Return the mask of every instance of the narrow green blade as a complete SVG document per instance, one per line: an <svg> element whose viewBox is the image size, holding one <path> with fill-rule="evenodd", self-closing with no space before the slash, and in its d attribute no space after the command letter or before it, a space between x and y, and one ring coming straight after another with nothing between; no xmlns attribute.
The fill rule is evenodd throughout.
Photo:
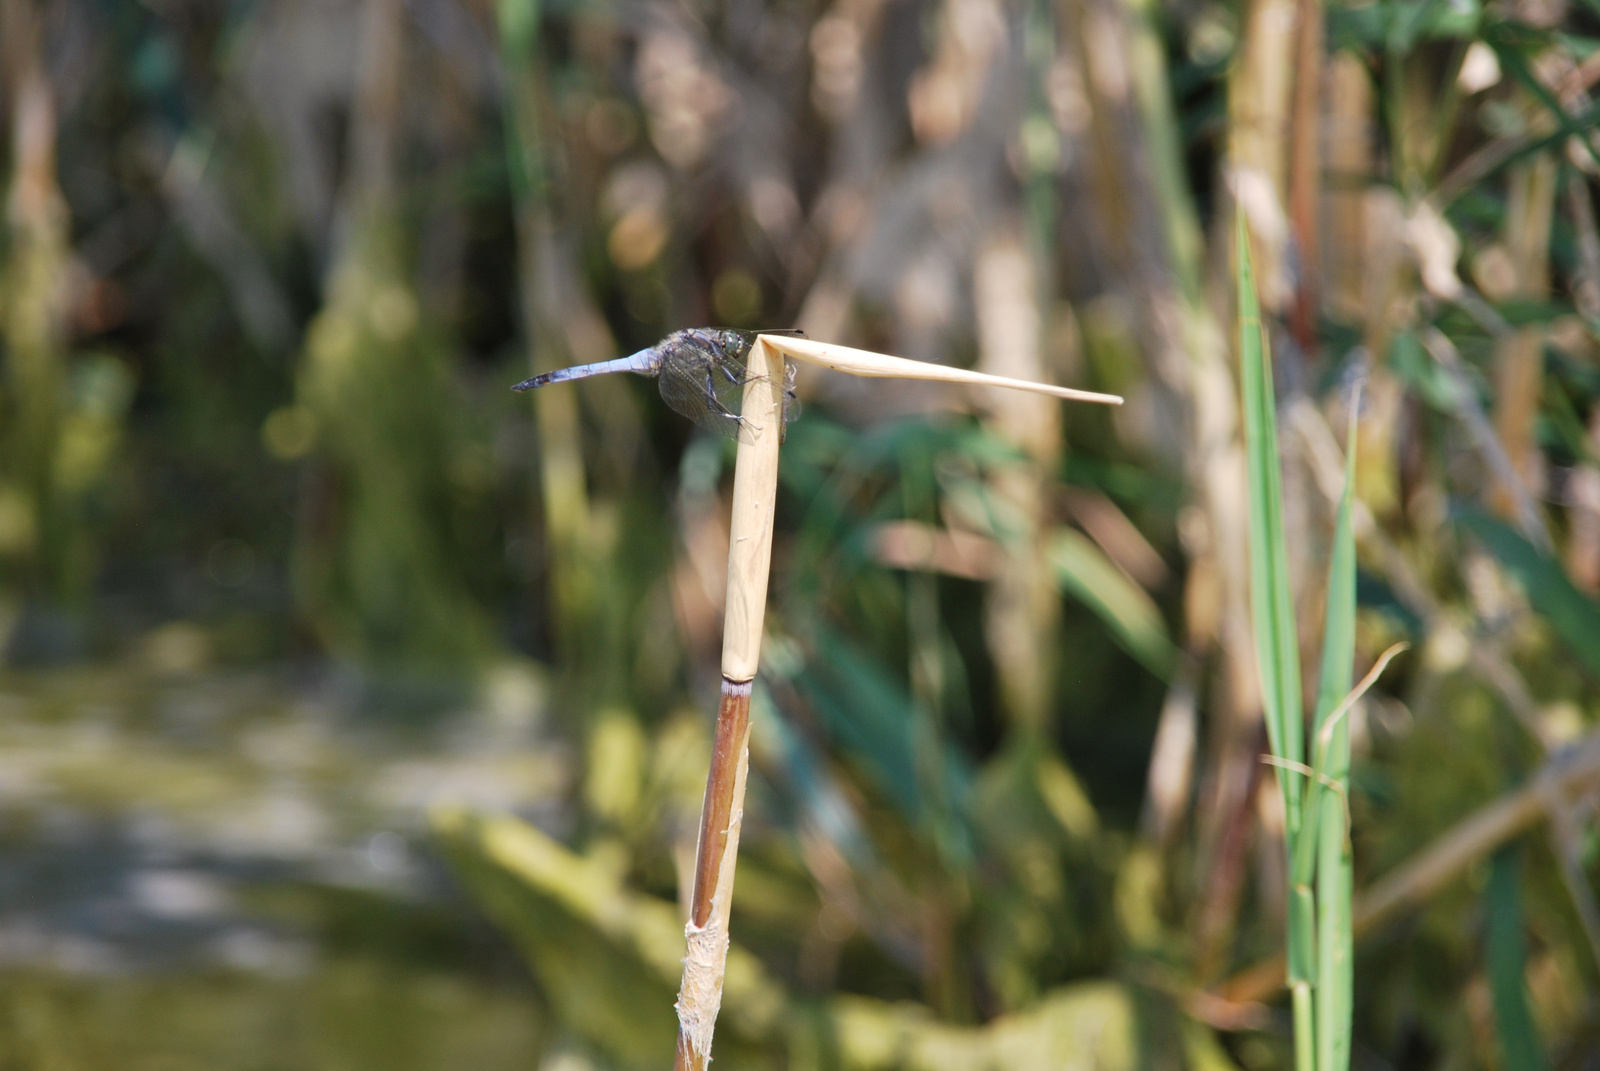
<svg viewBox="0 0 1600 1071"><path fill-rule="evenodd" d="M1270 352L1262 321L1249 252L1247 227L1241 210L1238 227L1238 290L1241 374L1249 488L1251 604L1268 739L1275 755L1292 763L1303 762L1303 733L1300 700L1300 671L1283 520L1281 481ZM1277 774L1285 799L1289 842L1292 856L1301 817L1302 775L1278 767Z"/></svg>
<svg viewBox="0 0 1600 1071"><path fill-rule="evenodd" d="M1315 736L1311 751L1313 765L1332 780L1341 782L1348 777L1348 752L1339 764L1332 763L1332 737L1341 734L1348 740L1347 719L1341 718L1328 733L1326 721L1349 693L1353 685L1356 601L1356 553L1353 529L1353 497L1356 457L1356 400L1352 398L1347 450L1345 488L1338 510L1331 554L1321 671L1314 724Z"/></svg>
<svg viewBox="0 0 1600 1071"><path fill-rule="evenodd" d="M1166 680L1171 673L1176 654L1159 609L1147 593L1118 569L1099 548L1074 529L1060 528L1051 536L1048 553L1062 588L1084 603L1109 626L1117 643L1155 675Z"/></svg>
<svg viewBox="0 0 1600 1071"><path fill-rule="evenodd" d="M1525 978L1524 922L1521 901L1521 861L1518 849L1512 847L1501 850L1493 857L1488 885L1485 891L1486 939L1486 966L1503 1066L1508 1071L1549 1071L1550 1066L1529 1007Z"/></svg>
<svg viewBox="0 0 1600 1071"><path fill-rule="evenodd" d="M1344 493L1338 511L1331 556L1320 682L1311 747L1314 774L1308 789L1306 817L1316 831L1314 837L1303 828L1302 846L1317 845L1316 874L1317 936L1316 1029L1318 1071L1348 1071L1353 992L1352 872L1347 799L1349 780L1349 717L1329 720L1352 688L1355 636L1356 588L1356 556L1353 530L1357 397L1351 399ZM1308 850L1296 854L1296 870L1309 869Z"/></svg>
<svg viewBox="0 0 1600 1071"><path fill-rule="evenodd" d="M1344 799L1333 791L1322 792L1316 817L1318 852L1316 880L1317 920L1317 977L1315 999L1317 1055L1316 1071L1348 1071L1350 1060L1353 994L1352 875L1350 843L1347 833L1347 809ZM1343 747L1348 754L1347 734Z"/></svg>

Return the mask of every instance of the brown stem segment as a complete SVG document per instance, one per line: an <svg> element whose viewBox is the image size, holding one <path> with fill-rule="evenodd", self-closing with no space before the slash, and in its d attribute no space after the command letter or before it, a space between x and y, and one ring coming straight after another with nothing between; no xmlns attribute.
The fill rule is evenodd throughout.
<svg viewBox="0 0 1600 1071"><path fill-rule="evenodd" d="M1290 222L1298 248L1299 271L1291 318L1292 330L1302 350L1308 355L1315 354L1320 300L1320 261L1319 222L1321 213L1320 144L1323 129L1321 100L1322 96L1325 14L1321 0L1299 0L1297 16L1296 66L1290 139L1288 195Z"/></svg>
<svg viewBox="0 0 1600 1071"><path fill-rule="evenodd" d="M751 682L731 682L723 678L715 731L714 744L703 807L699 835L700 850L697 857L689 921L696 927L705 927L709 920L720 873L730 840L736 841L738 830L734 825L735 798L747 757L750 708Z"/></svg>
<svg viewBox="0 0 1600 1071"><path fill-rule="evenodd" d="M747 772L751 682L736 682L723 678L713 752L703 807L683 975L677 1006L680 1024L675 1061L676 1071L702 1071L708 1065L715 1020L720 1009L725 964L729 945L729 918Z"/></svg>

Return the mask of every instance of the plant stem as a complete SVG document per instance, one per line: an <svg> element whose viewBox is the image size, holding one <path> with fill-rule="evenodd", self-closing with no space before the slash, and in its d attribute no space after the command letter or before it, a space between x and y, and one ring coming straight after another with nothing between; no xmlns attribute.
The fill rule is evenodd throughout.
<svg viewBox="0 0 1600 1071"><path fill-rule="evenodd" d="M689 922L686 927L687 948L683 976L676 1008L680 1023L674 1067L679 1071L702 1071L708 1065L715 1022L720 1006L729 940L732 892L747 775L751 682L733 682L723 678L713 750L702 813Z"/></svg>
<svg viewBox="0 0 1600 1071"><path fill-rule="evenodd" d="M1311 985L1306 982L1297 982L1292 987L1292 1009L1294 1028L1295 1065L1298 1071L1315 1071L1314 1023Z"/></svg>
<svg viewBox="0 0 1600 1071"><path fill-rule="evenodd" d="M1317 323L1320 306L1320 247L1321 183L1322 91L1324 54L1324 12L1321 0L1297 0L1296 52L1288 165L1288 214L1297 249L1298 277L1291 313L1292 330L1299 345L1307 355L1314 355L1317 348Z"/></svg>
<svg viewBox="0 0 1600 1071"><path fill-rule="evenodd" d="M1536 438L1544 365L1543 327L1531 324L1498 341L1495 369L1494 423L1496 431L1523 487L1537 487L1542 468ZM1505 238L1516 270L1514 296L1529 301L1543 300L1549 292L1549 250L1559 169L1557 156L1544 152L1511 170ZM1517 487L1503 483L1491 497L1496 510L1509 519L1517 519L1521 507Z"/></svg>
<svg viewBox="0 0 1600 1071"><path fill-rule="evenodd" d="M1350 843L1346 823L1345 800L1325 791L1321 796L1318 823L1319 858L1317 868L1318 937L1316 1031L1318 1071L1345 1071L1349 1065L1352 1000L1353 940L1351 921L1352 873ZM1348 727L1342 724L1335 732L1345 738L1341 746L1348 752Z"/></svg>
<svg viewBox="0 0 1600 1071"><path fill-rule="evenodd" d="M683 978L676 1007L680 1023L675 1062L675 1071L702 1071L708 1065L716 1018L720 1007L728 946L732 893L747 776L750 702L753 682L758 667L770 564L781 425L783 357L759 338L750 353L742 410L745 426L736 454L725 610L721 695L698 842Z"/></svg>

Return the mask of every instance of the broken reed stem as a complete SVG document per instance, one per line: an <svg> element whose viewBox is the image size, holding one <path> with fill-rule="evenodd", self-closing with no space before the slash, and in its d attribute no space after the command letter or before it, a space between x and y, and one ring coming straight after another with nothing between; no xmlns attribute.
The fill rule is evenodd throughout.
<svg viewBox="0 0 1600 1071"><path fill-rule="evenodd" d="M713 751L701 819L690 914L685 932L687 944L683 975L676 1007L680 1025L674 1065L676 1071L702 1071L709 1063L712 1038L721 1001L726 960L730 943L729 928L733 885L747 775L751 682L732 682L724 676L717 718Z"/></svg>
<svg viewBox="0 0 1600 1071"><path fill-rule="evenodd" d="M785 356L793 357L860 376L924 379L1026 390L1067 399L1121 405L1122 398L936 365L788 336L759 336L748 356L742 415L747 434L741 434L735 465L723 647L721 696L697 848L683 978L676 1007L680 1023L675 1071L704 1071L709 1062L716 1018L720 1007L729 941L729 921L748 763L750 699L759 660L769 573L781 432Z"/></svg>
<svg viewBox="0 0 1600 1071"><path fill-rule="evenodd" d="M735 463L723 648L721 693L697 849L683 978L676 1007L680 1025L675 1062L675 1071L702 1071L709 1064L712 1039L721 1000L729 937L729 920L748 764L749 716L753 680L758 668L769 573L782 415L783 358L762 337L751 347L742 410L748 433L741 436Z"/></svg>

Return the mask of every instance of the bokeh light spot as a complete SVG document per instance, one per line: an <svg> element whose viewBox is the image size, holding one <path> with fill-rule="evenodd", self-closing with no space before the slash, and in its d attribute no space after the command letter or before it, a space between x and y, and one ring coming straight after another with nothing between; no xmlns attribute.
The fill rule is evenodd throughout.
<svg viewBox="0 0 1600 1071"><path fill-rule="evenodd" d="M713 309L720 322L734 326L744 326L754 323L761 313L762 297L759 283L751 274L741 269L732 269L719 275L713 283L712 292Z"/></svg>
<svg viewBox="0 0 1600 1071"><path fill-rule="evenodd" d="M316 435L316 421L310 410L303 406L291 405L274 410L263 423L262 438L268 453L277 460L286 461L296 460L306 455L314 446Z"/></svg>

